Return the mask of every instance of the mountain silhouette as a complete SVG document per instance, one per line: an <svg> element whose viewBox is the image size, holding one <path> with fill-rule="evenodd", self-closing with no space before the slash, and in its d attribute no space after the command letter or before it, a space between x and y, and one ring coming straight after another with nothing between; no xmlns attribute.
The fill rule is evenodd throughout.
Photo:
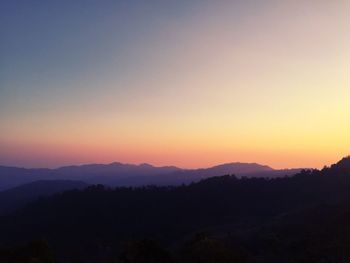
<svg viewBox="0 0 350 263"><path fill-rule="evenodd" d="M109 164L89 164L77 166L68 166L55 169L29 169L12 167L0 166L0 190L6 190L23 184L40 180L74 180L83 181L89 184L101 184L112 187L119 186L165 185L175 185L188 184L192 182L196 182L202 179L214 176L218 176L228 174L234 174L239 177L276 177L297 174L302 169L295 169L275 170L268 166L255 163L228 163L207 168L193 169L184 169L173 166L168 166L158 167L145 163L138 165L114 162Z"/></svg>

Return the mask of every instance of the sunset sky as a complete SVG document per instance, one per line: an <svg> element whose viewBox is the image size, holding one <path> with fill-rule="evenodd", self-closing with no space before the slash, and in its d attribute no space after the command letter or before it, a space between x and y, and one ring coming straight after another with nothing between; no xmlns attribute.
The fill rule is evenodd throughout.
<svg viewBox="0 0 350 263"><path fill-rule="evenodd" d="M176 165L182 167L204 167L227 162L257 162L277 168L298 167L322 167L350 154L350 1L346 0L210 0L161 0L29 1L3 0L0 4L0 165L32 167L56 167L69 164L122 162L133 163L147 162L156 165Z"/></svg>

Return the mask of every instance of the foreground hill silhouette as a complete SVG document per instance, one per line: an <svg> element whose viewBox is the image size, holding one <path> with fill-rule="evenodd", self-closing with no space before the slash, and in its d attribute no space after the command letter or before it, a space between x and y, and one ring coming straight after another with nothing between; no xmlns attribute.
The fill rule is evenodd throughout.
<svg viewBox="0 0 350 263"><path fill-rule="evenodd" d="M25 184L11 189L0 192L0 215L3 215L20 208L25 205L41 197L48 196L69 190L86 188L89 185L81 181L65 180L52 180L50 181L42 180L29 183Z"/></svg>
<svg viewBox="0 0 350 263"><path fill-rule="evenodd" d="M210 178L186 186L160 187L152 186L137 188L107 188L101 185L91 186L83 190L74 190L39 200L8 216L0 218L0 243L5 247L14 247L44 238L52 249L58 262L209 262L209 258L216 258L216 262L350 262L350 158L345 158L336 164L321 170L304 170L292 177L274 178L238 178L231 175ZM144 260L156 254L156 259ZM139 258L134 261L129 258Z"/></svg>
<svg viewBox="0 0 350 263"><path fill-rule="evenodd" d="M177 185L186 184L210 177L226 174L236 174L237 176L258 177L275 177L295 174L302 169L291 169L275 170L267 166L254 163L229 163L208 168L194 169L183 169L173 166L156 167L148 164L133 165L114 162L110 164L92 164L77 166L69 166L56 169L29 169L12 167L0 166L0 191L12 188L23 184L41 180L68 180L83 181L89 184L101 184L112 187L119 186L139 186L152 184L153 185Z"/></svg>

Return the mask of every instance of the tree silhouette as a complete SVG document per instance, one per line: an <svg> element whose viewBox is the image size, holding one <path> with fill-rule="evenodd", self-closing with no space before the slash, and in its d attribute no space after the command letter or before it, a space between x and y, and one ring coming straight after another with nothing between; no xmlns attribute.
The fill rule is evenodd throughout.
<svg viewBox="0 0 350 263"><path fill-rule="evenodd" d="M53 263L54 261L52 253L49 248L47 242L44 240L36 240L38 241L33 241L25 245L10 248L6 248L0 249L0 262L9 263Z"/></svg>
<svg viewBox="0 0 350 263"><path fill-rule="evenodd" d="M145 239L137 241L131 241L124 245L124 249L120 257L121 261L125 263L172 263L174 262L169 252L162 248L158 243L153 240L149 239Z"/></svg>

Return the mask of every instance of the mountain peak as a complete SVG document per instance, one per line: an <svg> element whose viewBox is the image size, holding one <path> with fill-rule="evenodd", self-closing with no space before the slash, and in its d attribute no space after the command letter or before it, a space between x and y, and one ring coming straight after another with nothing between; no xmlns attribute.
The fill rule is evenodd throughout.
<svg viewBox="0 0 350 263"><path fill-rule="evenodd" d="M150 164L146 163L143 163L139 164L139 167L146 168L154 168L154 166Z"/></svg>
<svg viewBox="0 0 350 263"><path fill-rule="evenodd" d="M112 166L117 166L124 165L120 162L113 162L108 165Z"/></svg>
<svg viewBox="0 0 350 263"><path fill-rule="evenodd" d="M213 169L220 170L223 172L230 174L230 173L239 174L246 174L251 173L262 172L273 171L274 169L268 166L259 164L257 163L247 163L237 162L233 162L231 163L227 163L215 166L209 169Z"/></svg>

